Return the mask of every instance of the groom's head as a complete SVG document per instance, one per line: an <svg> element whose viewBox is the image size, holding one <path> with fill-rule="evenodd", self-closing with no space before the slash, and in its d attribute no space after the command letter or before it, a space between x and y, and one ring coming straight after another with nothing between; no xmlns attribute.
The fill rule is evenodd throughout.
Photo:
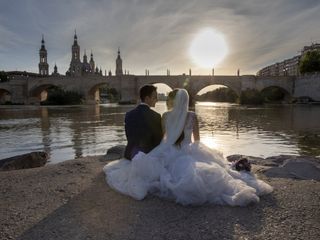
<svg viewBox="0 0 320 240"><path fill-rule="evenodd" d="M140 90L140 96L141 102L143 102L150 106L151 107L155 107L155 105L157 101L157 88L155 86L151 85L144 85Z"/></svg>

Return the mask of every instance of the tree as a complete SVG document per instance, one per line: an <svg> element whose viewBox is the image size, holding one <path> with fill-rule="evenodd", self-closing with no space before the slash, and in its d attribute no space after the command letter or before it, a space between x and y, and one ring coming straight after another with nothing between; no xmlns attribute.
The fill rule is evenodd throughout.
<svg viewBox="0 0 320 240"><path fill-rule="evenodd" d="M52 86L54 87L51 87L47 90L48 94L47 100L40 103L43 105L75 105L83 103L84 98L83 95L77 92L73 91L66 91L58 87Z"/></svg>
<svg viewBox="0 0 320 240"><path fill-rule="evenodd" d="M119 95L119 94L115 88L110 88L107 86L100 88L100 100L101 98L105 98L107 99L111 102L116 102L118 101L120 96Z"/></svg>
<svg viewBox="0 0 320 240"><path fill-rule="evenodd" d="M254 89L248 89L246 90L241 92L240 99L240 104L263 104L264 102L263 96L262 95L258 90Z"/></svg>
<svg viewBox="0 0 320 240"><path fill-rule="evenodd" d="M306 53L303 57L300 63L300 66L299 66L301 74L307 73L316 72L320 71L320 51L318 50L314 50Z"/></svg>
<svg viewBox="0 0 320 240"><path fill-rule="evenodd" d="M211 91L210 91L199 96L197 96L197 100L200 101L205 101L222 102L236 102L237 98L237 97L236 93L232 90L228 88L224 87L222 87Z"/></svg>
<svg viewBox="0 0 320 240"><path fill-rule="evenodd" d="M261 92L261 94L264 100L264 102L279 102L283 100L284 100L285 96L286 95L285 90L282 89L277 87L269 87L265 89Z"/></svg>
<svg viewBox="0 0 320 240"><path fill-rule="evenodd" d="M0 82L4 82L9 81L8 77L6 73L7 72L1 71L0 72Z"/></svg>

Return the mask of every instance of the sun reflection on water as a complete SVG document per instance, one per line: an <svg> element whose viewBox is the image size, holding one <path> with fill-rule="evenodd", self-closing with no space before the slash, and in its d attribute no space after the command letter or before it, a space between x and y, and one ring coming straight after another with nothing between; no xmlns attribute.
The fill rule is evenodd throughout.
<svg viewBox="0 0 320 240"><path fill-rule="evenodd" d="M220 149L221 147L217 141L213 136L205 135L201 135L201 137L200 141L208 147L213 149L222 150Z"/></svg>
<svg viewBox="0 0 320 240"><path fill-rule="evenodd" d="M17 106L0 106L0 159L26 153L32 151L46 151L50 156L51 164L81 156L98 155L103 155L110 147L121 144L126 144L126 138L124 128L124 113L132 109L134 105L127 106L107 104L98 106L52 106L48 107L28 106L21 107ZM320 156L320 126L319 122L320 110L319 106L296 106L288 107L284 106L270 107L248 107L224 103L197 103L194 109L198 116L201 142L210 148L222 152L224 156L235 154L241 154L262 157L274 156L282 154L298 154ZM154 110L161 114L167 110L164 102L158 102Z"/></svg>

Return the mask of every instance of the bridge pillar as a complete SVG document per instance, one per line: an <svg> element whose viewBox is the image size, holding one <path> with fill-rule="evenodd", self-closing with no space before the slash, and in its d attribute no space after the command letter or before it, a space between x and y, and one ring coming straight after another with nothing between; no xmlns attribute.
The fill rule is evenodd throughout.
<svg viewBox="0 0 320 240"><path fill-rule="evenodd" d="M121 76L117 76L119 77L120 87L120 99L119 103L126 104L136 104L139 99L138 78L132 75L123 75Z"/></svg>
<svg viewBox="0 0 320 240"><path fill-rule="evenodd" d="M194 92L187 89L186 89L189 95L189 107L195 107L196 99L195 101L196 93L194 93Z"/></svg>
<svg viewBox="0 0 320 240"><path fill-rule="evenodd" d="M314 74L302 75L296 78L294 90L294 97L303 97L307 96L311 98L316 101L320 101L320 73L312 73Z"/></svg>
<svg viewBox="0 0 320 240"><path fill-rule="evenodd" d="M21 104L28 104L28 100L26 94L27 90L26 90L24 85L13 85L15 86L10 86L15 90L11 92L11 101L12 103Z"/></svg>
<svg viewBox="0 0 320 240"><path fill-rule="evenodd" d="M257 87L257 77L253 75L243 75L239 77L240 81L240 87L239 92L235 91L240 97L241 93L242 92L248 89L256 89Z"/></svg>
<svg viewBox="0 0 320 240"><path fill-rule="evenodd" d="M41 101L38 97L28 97L26 100L25 104L34 105L40 105Z"/></svg>

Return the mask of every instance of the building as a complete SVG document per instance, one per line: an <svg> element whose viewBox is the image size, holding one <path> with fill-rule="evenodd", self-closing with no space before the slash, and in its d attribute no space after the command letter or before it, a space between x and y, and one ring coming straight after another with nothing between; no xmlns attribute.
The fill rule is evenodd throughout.
<svg viewBox="0 0 320 240"><path fill-rule="evenodd" d="M58 73L58 69L55 63L54 69L54 73L53 71L52 76L58 76L61 74Z"/></svg>
<svg viewBox="0 0 320 240"><path fill-rule="evenodd" d="M123 75L122 64L122 60L120 54L120 49L118 49L118 55L116 61L116 69L115 71L116 75Z"/></svg>
<svg viewBox="0 0 320 240"><path fill-rule="evenodd" d="M80 45L78 44L78 40L76 32L75 31L74 37L74 41L70 51L72 51L71 58L70 66L67 72L66 71L66 75L71 76L83 76L89 74L98 74L102 75L102 74L96 67L95 69L95 64L92 51L91 50L90 62L88 62L86 52L86 50L84 51L83 60L81 63L80 54Z"/></svg>
<svg viewBox="0 0 320 240"><path fill-rule="evenodd" d="M48 76L49 72L49 66L47 62L47 51L45 47L44 35L43 37L42 35L41 46L41 47L39 51L39 59L40 57L39 64L39 74L42 76Z"/></svg>
<svg viewBox="0 0 320 240"><path fill-rule="evenodd" d="M302 51L302 55L306 54L308 51L319 50L320 50L320 44L316 43L312 43L310 46L306 46L302 49L301 53Z"/></svg>
<svg viewBox="0 0 320 240"><path fill-rule="evenodd" d="M86 53L86 50L84 50L84 54L81 63L80 50L80 46L78 43L78 37L75 31L73 44L71 48L71 58L70 65L66 73L67 76L84 76L88 74L97 74L102 76L103 72L101 68L102 67L98 68L94 60L92 50L90 55L90 59L89 63ZM42 35L41 46L39 53L40 58L38 66L39 68L39 76L49 76L49 65L47 62L47 51L45 45L44 37ZM120 49L118 49L118 54L116 60L116 69L115 71L116 75L123 75L122 64L122 60L120 54ZM59 75L57 67L55 63L54 70L51 76L57 76ZM109 71L109 77L113 74Z"/></svg>
<svg viewBox="0 0 320 240"><path fill-rule="evenodd" d="M298 76L300 75L299 66L300 61L303 57L308 51L319 50L320 50L320 44L315 43L309 46L305 46L301 51L301 54L289 59L285 59L284 61L273 64L266 67L265 67L257 72L258 77L259 76Z"/></svg>

